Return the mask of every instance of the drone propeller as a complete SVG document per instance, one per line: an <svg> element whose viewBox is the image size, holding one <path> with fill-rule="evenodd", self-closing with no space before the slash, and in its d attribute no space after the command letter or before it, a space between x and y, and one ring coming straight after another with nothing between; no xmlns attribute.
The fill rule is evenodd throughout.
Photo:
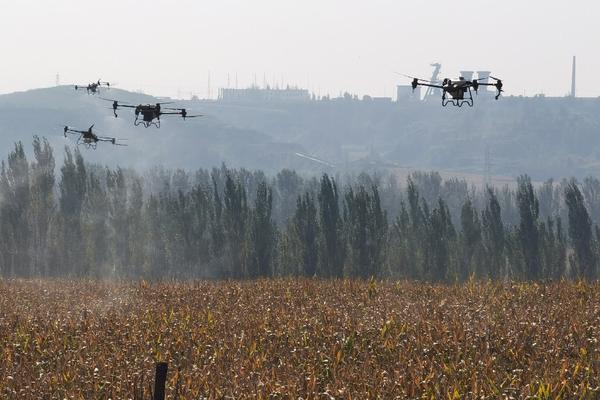
<svg viewBox="0 0 600 400"><path fill-rule="evenodd" d="M118 140L114 137L106 136L98 136L99 139L111 141L114 140ZM129 139L127 139L117 139L121 141L125 141Z"/></svg>
<svg viewBox="0 0 600 400"><path fill-rule="evenodd" d="M99 97L100 99L111 102L116 103L120 106L123 105L123 106L128 105L133 105L131 104L126 102L118 101L120 100L111 99L100 97Z"/></svg>
<svg viewBox="0 0 600 400"><path fill-rule="evenodd" d="M430 82L432 81L419 78L414 77L409 75L397 72L394 71L394 73L411 79L415 80L419 82L423 82L432 83Z"/></svg>
<svg viewBox="0 0 600 400"><path fill-rule="evenodd" d="M497 90L497 94L496 94L495 98L497 101L503 91L503 83L501 79L496 78L492 76L489 77L497 82L492 86L495 86Z"/></svg>
<svg viewBox="0 0 600 400"><path fill-rule="evenodd" d="M180 115L182 116L184 120L187 118L193 118L205 116L200 114L194 115L188 115L187 113L187 109L185 108L164 108L170 110L178 111L180 112L175 114Z"/></svg>

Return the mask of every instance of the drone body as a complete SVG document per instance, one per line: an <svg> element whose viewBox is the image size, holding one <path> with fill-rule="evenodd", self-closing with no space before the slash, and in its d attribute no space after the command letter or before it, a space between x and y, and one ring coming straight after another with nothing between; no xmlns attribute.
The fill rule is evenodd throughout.
<svg viewBox="0 0 600 400"><path fill-rule="evenodd" d="M414 80L410 83L414 91L418 86L423 86L433 88L437 88L442 90L442 104L444 107L450 104L460 107L464 104L466 104L472 107L474 103L471 88L477 93L480 86L494 86L497 92L495 98L497 101L503 90L503 85L502 80L490 76L490 78L496 81L495 83L479 82L479 79L466 80L462 77L455 81L445 78L441 84L442 85L422 79L411 77ZM450 98L447 97L449 94Z"/></svg>
<svg viewBox="0 0 600 400"><path fill-rule="evenodd" d="M88 94L94 94L99 93L99 88L103 86L107 88L110 88L110 83L108 82L103 82L100 80L96 81L98 82L94 82L87 84L89 85L75 85L75 90L84 89L86 90Z"/></svg>
<svg viewBox="0 0 600 400"><path fill-rule="evenodd" d="M92 125L86 130L79 130L72 128L68 126L64 126L63 132L65 137L69 134L78 135L77 141L77 145L81 145L95 150L99 142L108 142L114 145L122 146L126 146L125 144L117 143L117 139L113 137L99 136L94 133L93 130L94 125Z"/></svg>
<svg viewBox="0 0 600 400"><path fill-rule="evenodd" d="M118 117L117 110L122 107L125 108L130 108L134 109L135 118L134 123L135 126L141 125L146 128L153 126L160 128L161 116L166 115L180 115L184 120L187 118L193 118L203 116L201 115L188 115L186 108L180 108L162 107L163 105L172 103L171 102L151 104L137 104L139 105L125 104L121 103L117 100L104 99L102 100L112 101L112 109L115 117Z"/></svg>

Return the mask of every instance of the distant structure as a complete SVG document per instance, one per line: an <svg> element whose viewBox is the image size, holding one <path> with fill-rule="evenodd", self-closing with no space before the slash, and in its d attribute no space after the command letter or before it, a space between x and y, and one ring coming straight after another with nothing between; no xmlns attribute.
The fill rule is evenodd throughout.
<svg viewBox="0 0 600 400"><path fill-rule="evenodd" d="M429 65L435 68L430 79L431 82L434 83L438 84L440 83L439 79L439 75L441 70L442 65L439 63L433 63ZM432 96L434 96L439 97L441 94L439 89L435 88L427 87L426 91L424 95L423 100L426 100Z"/></svg>
<svg viewBox="0 0 600 400"><path fill-rule="evenodd" d="M477 72L477 79L479 83L489 83L489 78L491 74L491 71L487 70L480 70L478 71ZM487 86L480 86L479 91L481 94L491 93L491 91L489 91Z"/></svg>
<svg viewBox="0 0 600 400"><path fill-rule="evenodd" d="M421 98L421 88L420 86L413 90L411 85L397 85L397 94L396 101L399 102L407 101L420 100Z"/></svg>
<svg viewBox="0 0 600 400"><path fill-rule="evenodd" d="M58 72L55 77L55 86L60 86L60 76Z"/></svg>
<svg viewBox="0 0 600 400"><path fill-rule="evenodd" d="M207 85L207 98L210 99L211 97L211 75L209 70L208 74Z"/></svg>
<svg viewBox="0 0 600 400"><path fill-rule="evenodd" d="M307 102L311 100L311 96L308 90L295 87L287 87L283 89L267 87L263 88L252 86L253 87L243 89L231 88L223 88L219 89L219 100L225 102L255 103L274 102Z"/></svg>
<svg viewBox="0 0 600 400"><path fill-rule="evenodd" d="M572 63L572 77L571 88L570 97L576 97L576 56L573 56Z"/></svg>
<svg viewBox="0 0 600 400"><path fill-rule="evenodd" d="M460 76L464 78L464 79L468 81L472 81L474 73L474 71L460 71Z"/></svg>

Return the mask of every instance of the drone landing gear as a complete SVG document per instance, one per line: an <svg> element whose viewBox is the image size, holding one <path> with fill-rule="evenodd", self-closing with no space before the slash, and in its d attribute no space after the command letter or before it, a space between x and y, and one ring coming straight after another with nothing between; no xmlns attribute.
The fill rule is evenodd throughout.
<svg viewBox="0 0 600 400"><path fill-rule="evenodd" d="M134 125L137 126L142 125L146 128L148 128L151 126L155 126L156 128L160 128L160 120L159 120L155 122L154 121L150 121L138 120L137 117L134 121Z"/></svg>
<svg viewBox="0 0 600 400"><path fill-rule="evenodd" d="M91 149L96 150L97 146L97 142L88 142L84 139L80 137L77 141L77 146L82 145L88 149Z"/></svg>
<svg viewBox="0 0 600 400"><path fill-rule="evenodd" d="M452 104L453 106L462 107L464 103L465 104L472 108L474 103L471 91L469 87L467 94L468 92L468 97L464 98L462 94L456 95L454 95L461 98L457 98L453 97L449 99L446 99L446 94L444 91L442 98L442 106L445 107L449 104Z"/></svg>
<svg viewBox="0 0 600 400"><path fill-rule="evenodd" d="M473 99L442 99L442 104L445 108L448 104L452 104L453 106L462 107L466 103L469 107L473 107Z"/></svg>

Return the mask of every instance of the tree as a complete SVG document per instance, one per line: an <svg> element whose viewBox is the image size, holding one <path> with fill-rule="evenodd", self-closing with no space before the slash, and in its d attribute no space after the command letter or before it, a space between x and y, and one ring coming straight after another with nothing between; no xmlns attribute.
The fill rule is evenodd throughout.
<svg viewBox="0 0 600 400"><path fill-rule="evenodd" d="M321 228L320 233L320 249L319 253L320 269L324 276L335 277L343 277L344 258L345 254L343 247L342 234L342 227L339 209L339 197L337 187L334 179L329 178L328 174L324 174L321 179L318 199L319 203L319 224Z"/></svg>
<svg viewBox="0 0 600 400"><path fill-rule="evenodd" d="M276 222L279 224L283 224L294 215L295 200L301 192L303 181L296 171L284 169L278 173L275 179L276 205L274 212Z"/></svg>
<svg viewBox="0 0 600 400"><path fill-rule="evenodd" d="M594 279L596 265L592 249L592 224L591 219L585 206L583 196L575 180L571 180L565 190L565 201L568 208L569 234L574 251L571 265L573 275L577 277L584 277L588 279Z"/></svg>
<svg viewBox="0 0 600 400"><path fill-rule="evenodd" d="M433 209L426 221L427 225L425 247L426 245L425 270L425 274L432 282L440 282L448 279L448 272L451 268L451 251L456 234L451 221L450 213L444 201L440 197L437 207Z"/></svg>
<svg viewBox="0 0 600 400"><path fill-rule="evenodd" d="M533 280L540 279L542 268L540 262L540 255L538 223L539 209L538 201L533 189L530 178L526 175L518 177L517 200L520 218L518 236L520 244L520 248L523 256L525 269L525 278Z"/></svg>
<svg viewBox="0 0 600 400"><path fill-rule="evenodd" d="M460 236L461 238L462 260L460 267L458 279L465 280L471 273L475 273L476 276L480 278L486 274L486 267L483 263L480 256L481 252L482 230L477 210L474 208L470 198L467 198L461 209L461 223L462 231Z"/></svg>
<svg viewBox="0 0 600 400"><path fill-rule="evenodd" d="M31 276L30 248L31 230L29 221L31 202L31 196L29 178L29 166L22 142L17 142L14 149L8 156L8 167L6 171L2 170L2 177L4 192L4 205L7 209L5 216L4 222L8 224L13 233L13 244L11 253L12 255L9 270L11 271L11 275L25 277Z"/></svg>
<svg viewBox="0 0 600 400"><path fill-rule="evenodd" d="M113 264L118 268L120 276L125 274L130 265L130 226L127 218L128 214L127 201L128 193L124 171L120 167L113 171L106 169L106 179L108 206L108 218L111 220L109 225L112 229L111 236L113 255L112 253Z"/></svg>
<svg viewBox="0 0 600 400"><path fill-rule="evenodd" d="M377 186L372 186L370 194L362 185L355 192L352 188L348 189L345 196L344 219L344 225L347 231L347 235L350 266L354 276L366 278L379 276L382 270L384 250L387 232L387 217L381 207Z"/></svg>
<svg viewBox="0 0 600 400"><path fill-rule="evenodd" d="M483 262L487 267L488 276L492 279L496 279L504 277L506 273L505 268L505 229L502 221L501 208L493 188L487 187L487 204L485 209L482 213L482 233L483 255Z"/></svg>
<svg viewBox="0 0 600 400"><path fill-rule="evenodd" d="M29 277L32 273L30 258L31 233L30 216L31 201L29 167L22 143L18 142L10 154L9 152L7 169L3 162L0 176L2 191L4 195L1 212L2 216L3 229L8 230L3 236L7 239L7 249L9 255L6 268L11 276Z"/></svg>
<svg viewBox="0 0 600 400"><path fill-rule="evenodd" d="M231 258L231 274L233 278L241 278L247 275L246 264L247 243L246 242L246 224L248 216L248 211L245 187L239 182L234 181L230 174L227 174L226 178L224 194L224 226L229 248L229 254Z"/></svg>
<svg viewBox="0 0 600 400"><path fill-rule="evenodd" d="M276 237L274 224L271 218L272 210L272 191L265 182L261 182L257 187L254 208L251 213L250 244L250 250L249 275L251 278L271 276L273 272L272 265Z"/></svg>
<svg viewBox="0 0 600 400"><path fill-rule="evenodd" d="M135 277L140 277L143 273L144 260L146 247L145 236L146 238L146 228L144 222L144 205L143 182L139 176L132 176L131 183L130 198L127 211L127 221L130 231L129 255L130 265L132 267L125 271L126 276Z"/></svg>
<svg viewBox="0 0 600 400"><path fill-rule="evenodd" d="M109 201L106 191L101 182L99 177L92 171L89 175L89 180L82 212L82 237L85 238L85 257L79 261L75 271L75 275L102 277L115 275L114 264L110 262L111 259L110 254L111 246L109 242Z"/></svg>
<svg viewBox="0 0 600 400"><path fill-rule="evenodd" d="M51 230L51 224L55 217L56 208L54 195L55 183L55 162L52 148L46 139L41 139L34 135L33 146L35 160L31 166L31 217L32 239L32 267L34 274L44 276L49 275L50 243L49 238Z"/></svg>
<svg viewBox="0 0 600 400"><path fill-rule="evenodd" d="M319 256L318 238L320 230L317 219L317 208L314 199L308 191L302 196L298 196L296 204L296 211L290 223L290 242L297 254L301 273L306 276L311 277L317 273L317 267Z"/></svg>

